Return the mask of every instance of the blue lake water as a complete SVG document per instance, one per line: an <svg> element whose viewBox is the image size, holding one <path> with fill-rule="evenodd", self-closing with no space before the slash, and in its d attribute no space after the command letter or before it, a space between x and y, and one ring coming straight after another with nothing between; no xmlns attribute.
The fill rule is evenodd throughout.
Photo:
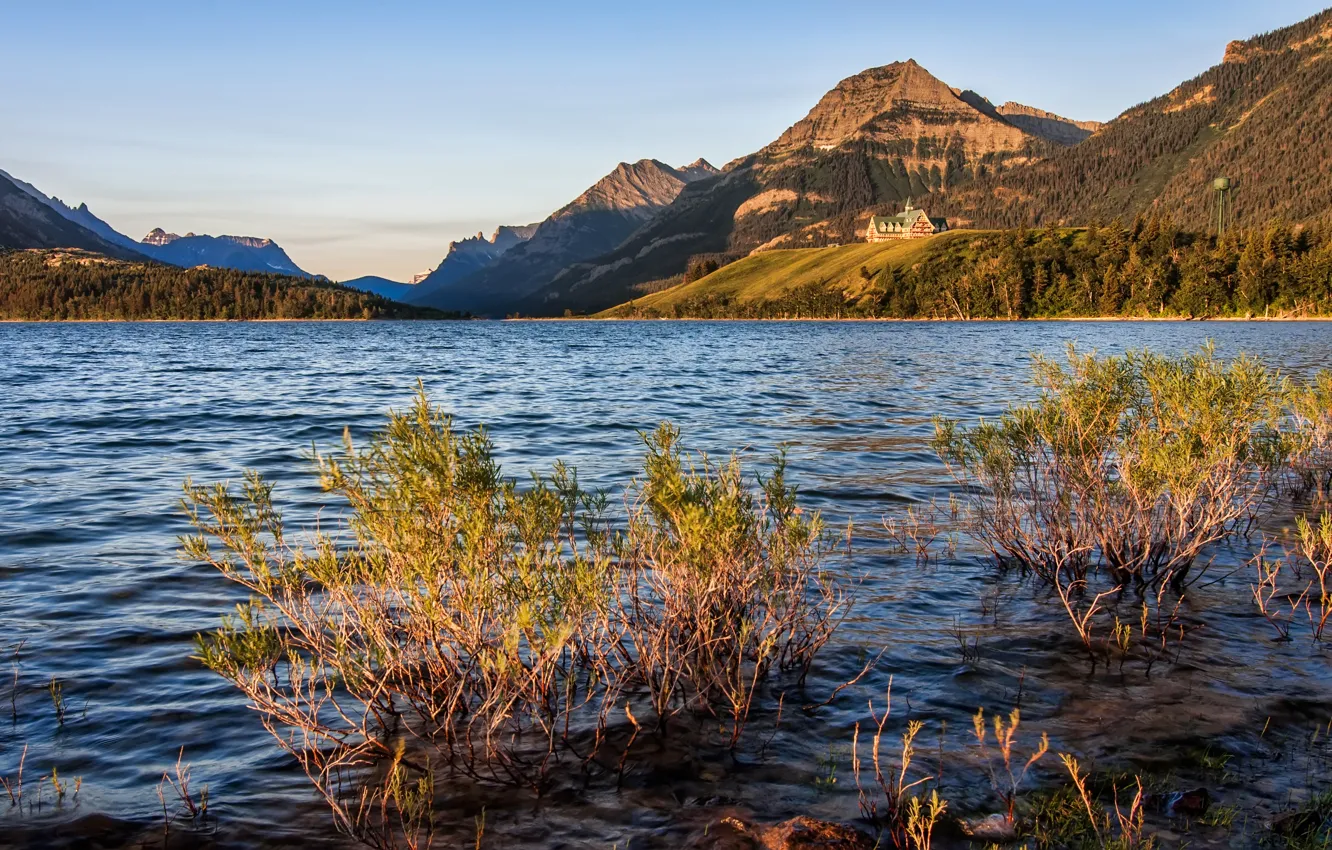
<svg viewBox="0 0 1332 850"><path fill-rule="evenodd" d="M1265 641L1264 624L1244 602L1247 575L1201 589L1191 604L1212 608L1218 621L1168 674L1112 677L1041 652L1066 630L1058 612L1027 599L1010 600L1001 622L980 599L1003 590L973 550L928 569L887 551L878 528L881 515L955 490L927 445L933 413L974 420L1027 396L1028 352L1061 353L1068 342L1107 353L1140 347L1178 353L1214 339L1222 355L1247 351L1297 373L1332 365L1332 325L1313 323L476 323L0 324L0 653L0 776L12 775L25 744L30 780L51 769L84 779L78 803L17 812L0 797L0 835L101 813L145 828L161 815L155 787L182 747L196 784L208 783L221 845L338 843L315 795L228 684L190 660L193 639L242 598L210 569L178 558L176 537L187 529L176 504L183 479L234 480L250 467L274 478L293 525L323 504L304 453L379 426L388 407L409 405L418 382L463 425L486 424L510 475L565 459L590 486L617 487L636 472L641 445L637 433L667 418L682 427L687 446L719 453L748 448L759 458L789 443L794 481L833 524L854 521L858 543L843 567L861 581L859 606L814 673L812 688L846 679L866 652L886 651L879 668L815 716L786 722L763 757L719 766L701 760L613 788L528 803L488 802L487 834L496 846L669 846L714 814L692 802L712 796L761 821L808 813L844 821L857 815L847 752L852 728L892 675L902 709L963 732L977 705L1001 709L1022 689L1031 727L1048 729L1057 745L1107 759L1132 742L1134 752L1169 752L1202 734L1242 743L1282 706L1316 704L1330 696L1326 659ZM964 664L950 631L955 620L980 631L982 660ZM61 681L68 714L59 726L47 687L52 677ZM458 841L485 799L459 799ZM1289 790L1276 780L1251 792L1273 806ZM14 719L9 718L10 657L19 643ZM838 763L840 783L816 782Z"/></svg>

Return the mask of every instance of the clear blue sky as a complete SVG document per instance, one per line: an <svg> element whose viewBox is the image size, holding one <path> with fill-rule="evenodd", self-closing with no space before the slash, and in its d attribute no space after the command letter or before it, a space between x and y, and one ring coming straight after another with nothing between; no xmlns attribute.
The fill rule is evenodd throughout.
<svg viewBox="0 0 1332 850"><path fill-rule="evenodd" d="M653 157L679 165L703 155L718 165L759 148L800 117L837 81L865 68L912 57L950 85L975 89L996 102L1015 100L1073 117L1106 120L1219 62L1226 42L1290 24L1319 11L1324 0L1176 0L956 2L726 2L375 2L0 0L0 167L71 203L84 202L118 229L138 239L151 228L275 238L303 268L339 279L374 273L401 279L438 262L450 240L502 224L540 220L622 161Z"/></svg>

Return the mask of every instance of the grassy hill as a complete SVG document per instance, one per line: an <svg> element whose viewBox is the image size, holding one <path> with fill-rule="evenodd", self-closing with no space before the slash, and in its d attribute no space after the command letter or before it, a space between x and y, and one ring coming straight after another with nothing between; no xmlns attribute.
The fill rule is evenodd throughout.
<svg viewBox="0 0 1332 850"><path fill-rule="evenodd" d="M1224 240L1174 227L1167 219L1140 218L1132 224L1059 229L995 231L959 230L916 241L759 252L689 283L644 296L597 315L607 318L864 318L1003 319L1107 316L1146 317L1319 316L1332 314L1332 232L1274 222L1265 228L1228 234Z"/></svg>
<svg viewBox="0 0 1332 850"><path fill-rule="evenodd" d="M962 248L977 237L978 231L958 231L927 239L895 243L862 244L825 248L774 250L758 253L726 266L703 278L631 301L600 313L600 317L660 316L691 315L690 306L706 302L726 303L739 307L779 301L802 293L836 295L839 302L862 303L883 294L860 273L862 268L878 272L889 266L905 268L953 248Z"/></svg>

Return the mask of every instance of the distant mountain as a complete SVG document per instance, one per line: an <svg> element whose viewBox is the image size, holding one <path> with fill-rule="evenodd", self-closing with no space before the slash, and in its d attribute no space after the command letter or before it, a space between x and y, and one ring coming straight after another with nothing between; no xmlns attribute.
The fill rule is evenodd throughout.
<svg viewBox="0 0 1332 850"><path fill-rule="evenodd" d="M0 249L53 248L74 248L92 251L127 260L145 259L141 253L127 246L133 244L132 240L109 238L84 222L99 224L111 235L119 236L82 206L75 210L45 195L32 186L0 170Z"/></svg>
<svg viewBox="0 0 1332 850"><path fill-rule="evenodd" d="M996 175L988 175L953 193L938 209L961 223L984 227L1108 222L1116 217L1128 220L1141 213L1158 213L1197 231L1211 227L1216 208L1210 182L1223 175L1233 180L1233 219L1240 226L1262 226L1275 217L1292 222L1332 221L1332 46L1332 8L1292 26L1226 46L1223 62L1161 96L1127 111L1079 145L1057 151L1046 160Z"/></svg>
<svg viewBox="0 0 1332 850"><path fill-rule="evenodd" d="M550 283L565 267L612 250L673 201L688 184L711 181L719 172L703 159L677 169L656 160L644 159L632 164L623 163L566 206L562 207L539 225L527 240L513 246L475 272L464 276L446 272L446 263L422 285L412 302L448 310L467 311L482 315L506 312L510 306Z"/></svg>
<svg viewBox="0 0 1332 850"><path fill-rule="evenodd" d="M86 204L73 207L0 170L0 192L9 198L0 214L0 247L25 248L80 248L127 260L151 259L182 267L203 265L255 272L267 272L305 277L313 277L295 265L282 249L271 240L248 237L187 235L183 238L156 228L140 243L117 231L90 211Z"/></svg>
<svg viewBox="0 0 1332 850"><path fill-rule="evenodd" d="M184 237L155 228L137 246L139 250L158 261L182 267L207 266L253 272L265 272L305 277L314 276L297 267L283 249L270 239L236 236L211 236L188 233Z"/></svg>
<svg viewBox="0 0 1332 850"><path fill-rule="evenodd" d="M870 214L896 212L908 198L933 209L933 199L986 174L1005 172L1044 159L1060 149L1043 123L1039 133L1025 116L1016 124L981 96L948 86L913 60L871 69L839 82L805 116L764 149L728 164L722 174L689 184L667 208L611 252L569 269L518 305L525 312L594 311L662 287L683 273L691 257L715 253L733 259L757 250L826 245L856 241ZM1078 123L1050 116L1049 122Z"/></svg>
<svg viewBox="0 0 1332 850"><path fill-rule="evenodd" d="M382 277L374 276L364 276L359 278L338 282L341 286L360 291L376 294L391 300L405 303L416 289L415 285L392 281Z"/></svg>
<svg viewBox="0 0 1332 850"><path fill-rule="evenodd" d="M436 268L417 282L417 287L411 295L414 303L429 303L442 293L446 293L460 281L492 265L509 250L531 238L538 228L538 223L521 226L500 226L488 240L482 233L449 244L444 258Z"/></svg>

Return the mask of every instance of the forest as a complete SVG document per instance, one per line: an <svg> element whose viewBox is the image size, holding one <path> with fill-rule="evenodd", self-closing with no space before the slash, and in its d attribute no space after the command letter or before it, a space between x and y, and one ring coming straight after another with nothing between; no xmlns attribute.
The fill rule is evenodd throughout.
<svg viewBox="0 0 1332 850"><path fill-rule="evenodd" d="M1263 228L1230 233L1220 238L1185 230L1160 217L1139 217L1129 226L1116 222L1084 228L977 232L974 238L938 239L937 247L911 263L859 268L863 286L848 287L832 282L807 282L782 290L774 278L773 296L743 299L705 290L656 309L646 306L630 314L648 318L851 318L996 319L1110 317L1146 318L1304 317L1332 315L1332 235L1323 229L1273 222Z"/></svg>
<svg viewBox="0 0 1332 850"><path fill-rule="evenodd" d="M217 268L185 269L153 263L126 263L85 251L17 251L0 254L0 321L143 320L380 319L450 318L437 311L412 307L322 281Z"/></svg>

